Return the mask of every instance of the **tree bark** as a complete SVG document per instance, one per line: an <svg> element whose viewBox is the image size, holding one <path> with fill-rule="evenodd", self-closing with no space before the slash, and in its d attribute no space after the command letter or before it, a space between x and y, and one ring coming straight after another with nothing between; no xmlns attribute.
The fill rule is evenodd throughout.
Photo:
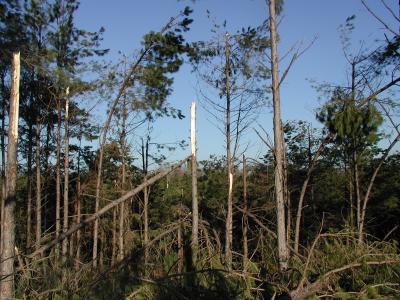
<svg viewBox="0 0 400 300"><path fill-rule="evenodd" d="M69 87L67 87L66 93L65 116L65 127L64 148L65 146L64 153L64 185L63 218L63 230L64 234L68 229L69 217ZM64 239L62 246L62 253L63 259L65 259L68 251L68 239Z"/></svg>
<svg viewBox="0 0 400 300"><path fill-rule="evenodd" d="M27 233L26 246L28 250L31 247L32 237L32 172L33 140L33 127L31 122L28 127L28 142L27 165Z"/></svg>
<svg viewBox="0 0 400 300"><path fill-rule="evenodd" d="M282 131L281 116L279 77L278 63L279 63L277 47L277 34L276 23L275 0L269 0L269 15L271 46L271 59L272 81L273 109L274 148L275 152L275 186L277 222L278 249L279 265L280 272L286 270L288 266L288 250L286 236L285 209L284 170L284 143Z"/></svg>
<svg viewBox="0 0 400 300"><path fill-rule="evenodd" d="M75 225L80 223L81 221L81 199L80 201L81 193L81 189L80 174L78 170L77 189L76 209L76 223ZM76 254L74 262L75 271L79 268L80 259L81 247L81 231L77 229L76 236Z"/></svg>
<svg viewBox="0 0 400 300"><path fill-rule="evenodd" d="M199 226L198 203L197 178L197 168L196 145L196 103L192 101L191 112L191 151L192 157L191 161L192 165L191 167L192 177L192 252L195 259L197 255L196 254L198 246L198 234Z"/></svg>
<svg viewBox="0 0 400 300"><path fill-rule="evenodd" d="M55 234L57 239L60 234L61 230L61 218L60 214L61 210L61 171L60 167L61 161L61 101L59 98L57 101L57 134L56 157L56 230ZM57 258L59 254L59 245L56 245L55 252Z"/></svg>
<svg viewBox="0 0 400 300"><path fill-rule="evenodd" d="M184 258L184 253L182 237L182 226L179 226L177 232L177 240L178 254L177 273L180 274L183 272Z"/></svg>
<svg viewBox="0 0 400 300"><path fill-rule="evenodd" d="M143 190L143 212L144 234L144 246L146 246L149 241L149 230L148 209L148 204L149 200L148 197L149 195L148 190L148 186L145 186ZM144 180L145 184L147 182L148 159L149 137L147 137L146 140L146 144L144 144L143 138L142 141L142 159ZM148 262L148 251L146 247L145 250L144 256L145 264Z"/></svg>
<svg viewBox="0 0 400 300"><path fill-rule="evenodd" d="M111 264L114 265L117 251L117 213L118 207L115 207L112 212L112 245L111 260Z"/></svg>
<svg viewBox="0 0 400 300"><path fill-rule="evenodd" d="M248 217L247 212L248 212L247 191L247 175L246 162L246 158L244 154L243 155L243 199L244 209L243 207L244 212L243 217L243 272L247 272L248 258Z"/></svg>
<svg viewBox="0 0 400 300"><path fill-rule="evenodd" d="M78 140L79 140L78 156L77 163L77 173L76 194L76 222L74 226L81 223L81 184L80 163L81 157L82 135L82 124L80 124L80 128ZM79 268L81 247L80 242L81 244L81 231L78 229L76 232L76 256L74 262L74 267L76 271Z"/></svg>
<svg viewBox="0 0 400 300"><path fill-rule="evenodd" d="M227 179L228 187L227 208L226 225L225 248L225 260L227 268L231 270L232 260L232 243L233 239L232 232L233 222L232 217L233 195L233 173L231 151L231 113L230 82L230 50L229 37L227 33L225 36L225 94L226 98L225 125L226 149L227 169Z"/></svg>
<svg viewBox="0 0 400 300"><path fill-rule="evenodd" d="M2 161L1 178L1 194L0 213L0 240L3 234L4 230L3 228L4 224L4 208L6 196L6 179L5 175L6 169L6 162L5 139L5 129L6 107L6 97L5 84L4 79L5 75L3 72L1 80L2 88L1 94L2 92L2 110L1 133L1 153L2 151L1 157ZM2 245L1 239L0 241L0 254L2 251Z"/></svg>
<svg viewBox="0 0 400 300"><path fill-rule="evenodd" d="M122 126L120 143L122 154L122 180L121 184L122 188L122 193L124 193L126 189L126 166L127 144L126 129L127 111L127 107L126 92L123 99L122 108L122 122L121 126ZM121 203L119 209L119 245L118 260L121 261L124 256L124 228L125 210L124 203Z"/></svg>
<svg viewBox="0 0 400 300"><path fill-rule="evenodd" d="M41 234L41 212L42 214L41 207L42 203L41 202L41 181L40 158L40 154L41 148L40 137L41 127L40 120L40 116L37 116L36 121L36 132L35 136L36 144L36 152L35 156L36 172L36 201L35 205L36 205L35 209L36 221L36 229L35 248L36 250L40 248Z"/></svg>
<svg viewBox="0 0 400 300"><path fill-rule="evenodd" d="M19 93L20 71L20 53L13 53L12 70L12 76L9 119L8 139L7 156L7 171L6 198L4 204L4 226L2 234L2 241L3 247L0 259L0 294L2 299L14 299L14 270L15 248L15 218L14 214L16 202L17 159L18 126L19 110Z"/></svg>

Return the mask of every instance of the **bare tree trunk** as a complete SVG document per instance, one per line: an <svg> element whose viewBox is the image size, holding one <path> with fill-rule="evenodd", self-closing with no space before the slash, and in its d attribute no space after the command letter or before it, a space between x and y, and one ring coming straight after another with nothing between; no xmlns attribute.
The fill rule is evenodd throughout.
<svg viewBox="0 0 400 300"><path fill-rule="evenodd" d="M378 164L373 173L370 180L366 193L364 198L360 217L359 230L359 243L362 243L364 239L364 228L366 212L367 206L374 182L379 171L391 150L396 145L400 138L400 132L385 151L381 157Z"/></svg>
<svg viewBox="0 0 400 300"><path fill-rule="evenodd" d="M20 70L20 53L13 53L12 70L12 76L9 119L8 141L7 156L7 173L6 194L4 210L4 226L2 234L2 241L3 247L0 259L0 294L2 299L14 299L14 269L15 247L15 220L14 215L16 200L17 161L18 124L19 112L19 92Z"/></svg>
<svg viewBox="0 0 400 300"><path fill-rule="evenodd" d="M291 205L291 195L289 191L286 196L287 215L287 220L286 233L286 237L288 248L289 255L290 257L291 242L291 231L292 221L292 217L291 210L292 212Z"/></svg>
<svg viewBox="0 0 400 300"><path fill-rule="evenodd" d="M149 195L147 186L145 186L143 190L143 198L144 196L143 203L143 211L144 233L144 245L145 247L149 241L149 230L148 209L148 197ZM146 184L147 180L148 158L149 137L147 137L146 140L146 146L142 138L142 161L143 167L144 181ZM148 261L148 250L146 246L145 250L144 258L145 260L145 265Z"/></svg>
<svg viewBox="0 0 400 300"><path fill-rule="evenodd" d="M28 142L27 165L27 234L26 245L28 249L31 247L32 237L32 172L33 138L33 127L31 123L30 123L28 127Z"/></svg>
<svg viewBox="0 0 400 300"><path fill-rule="evenodd" d="M36 121L36 133L35 137L36 141L36 152L35 156L36 172L36 205L35 209L36 221L36 231L35 248L36 250L40 248L41 234L41 181L40 158L40 153L41 149L40 138L40 133L41 129L40 118L41 117L37 116Z"/></svg>
<svg viewBox="0 0 400 300"><path fill-rule="evenodd" d="M360 190L359 173L358 168L357 155L355 151L353 154L353 168L354 183L355 191L356 207L357 225L357 229L359 229L361 217L361 195Z"/></svg>
<svg viewBox="0 0 400 300"><path fill-rule="evenodd" d="M100 246L99 263L99 267L100 271L104 269L104 261L105 241L104 232L103 228L100 227ZM118 207L114 208L117 209L117 208Z"/></svg>
<svg viewBox="0 0 400 300"><path fill-rule="evenodd" d="M1 181L1 192L0 215L0 239L4 230L4 210L6 195L6 180L5 176L6 166L6 161L5 156L6 158L5 143L5 129L6 107L6 99L5 84L4 80L5 74L2 74L1 82L2 86L2 110L1 133L1 149L2 153L1 160L2 158ZM2 251L2 240L0 240L0 254Z"/></svg>
<svg viewBox="0 0 400 300"><path fill-rule="evenodd" d="M272 90L273 100L273 111L274 115L273 119L274 129L275 170L275 186L277 221L278 250L279 266L280 271L284 271L288 266L288 250L286 237L285 210L284 169L283 171L284 159L284 142L282 132L281 116L279 78L278 63L279 63L277 47L277 34L276 23L275 0L269 0L269 4L271 49Z"/></svg>
<svg viewBox="0 0 400 300"><path fill-rule="evenodd" d="M243 211L244 209L243 220L243 272L247 272L248 258L248 217L247 212L248 212L247 191L247 175L246 162L246 158L244 154L243 155L243 200L244 206Z"/></svg>
<svg viewBox="0 0 400 300"><path fill-rule="evenodd" d="M226 225L225 248L225 259L227 268L231 270L232 260L232 243L233 239L232 234L233 220L232 222L233 190L233 173L231 151L231 113L230 84L230 50L229 37L226 33L225 40L225 85L226 107L225 123L226 147L227 169L227 179L228 187L227 208Z"/></svg>
<svg viewBox="0 0 400 300"><path fill-rule="evenodd" d="M192 174L192 252L195 259L197 258L198 238L199 222L198 209L197 174L197 168L196 145L196 103L192 101L191 112L191 147L192 161L191 159L192 164L191 168Z"/></svg>
<svg viewBox="0 0 400 300"><path fill-rule="evenodd" d="M144 199L143 213L144 223L144 245L148 245L147 244L149 241L149 229L148 210L148 188L147 186L143 189ZM147 263L148 259L148 252L146 248L145 251L145 256L144 254L145 259L145 263ZM147 175L145 175L144 182L147 182Z"/></svg>
<svg viewBox="0 0 400 300"><path fill-rule="evenodd" d="M354 228L354 205L353 194L354 192L352 176L351 174L348 174L349 189L349 193L350 211L350 218L351 230L355 229ZM350 169L348 173L351 173L351 171ZM357 227L358 229L358 225L357 223Z"/></svg>
<svg viewBox="0 0 400 300"><path fill-rule="evenodd" d="M184 254L183 244L182 237L182 226L179 226L177 232L177 237L178 255L178 259L177 270L178 274L181 274L183 272Z"/></svg>
<svg viewBox="0 0 400 300"><path fill-rule="evenodd" d="M77 207L76 220L76 224L74 225L80 224L81 220L81 198L80 200L81 194L81 190L80 175L78 170L77 192L77 198L76 203ZM79 268L80 259L81 247L81 231L77 229L76 236L76 256L74 262L75 260L75 269Z"/></svg>
<svg viewBox="0 0 400 300"><path fill-rule="evenodd" d="M65 127L64 148L65 146L64 153L64 191L63 212L63 234L68 230L69 206L69 148L69 87L67 87L66 93L65 116ZM68 239L64 239L62 246L62 254L64 260L66 256L68 251Z"/></svg>
<svg viewBox="0 0 400 300"><path fill-rule="evenodd" d="M118 207L115 207L113 210L112 215L113 213L112 220L112 241L111 264L114 265L117 251L117 213Z"/></svg>
<svg viewBox="0 0 400 300"><path fill-rule="evenodd" d="M126 92L124 95L122 106L122 122L121 127L122 125L121 137L120 141L122 153L122 180L121 184L123 193L125 193L126 187L126 164L127 146L126 129L127 111L127 107ZM122 260L124 256L124 228L125 210L124 203L121 203L119 209L119 245L118 260Z"/></svg>
<svg viewBox="0 0 400 300"><path fill-rule="evenodd" d="M295 234L294 251L298 254L300 235L300 228L301 224L302 212L304 200L305 195L311 175L313 171L314 170L319 157L320 156L323 149L330 139L329 137L326 137L321 143L313 158L310 162L305 180L304 180L300 194L297 210L296 219L295 230Z"/></svg>
<svg viewBox="0 0 400 300"><path fill-rule="evenodd" d="M61 210L61 172L60 168L61 160L61 101L59 98L57 101L57 134L56 157L56 239L60 235L61 229L61 218L60 214ZM55 250L56 258L59 254L59 246L57 243Z"/></svg>
<svg viewBox="0 0 400 300"><path fill-rule="evenodd" d="M124 257L124 219L125 215L124 210L124 203L121 203L119 209L119 245L118 250L119 248L118 256L118 260L121 261Z"/></svg>
<svg viewBox="0 0 400 300"><path fill-rule="evenodd" d="M74 225L75 226L81 222L81 184L80 163L81 157L82 135L82 123L80 123L79 136L78 135L79 145L78 149L77 168L77 172L76 193L76 203L75 201L76 207L75 213L76 217L76 221ZM76 254L74 262L74 266L75 270L79 269L81 244L80 246L81 240L81 231L77 229L76 234Z"/></svg>
<svg viewBox="0 0 400 300"><path fill-rule="evenodd" d="M52 133L52 128L51 119L47 120L46 129L46 134L44 150L44 164L43 181L42 179L43 185L42 189L43 191L43 199L42 204L43 202L42 208L43 214L42 212L43 218L43 227L46 231L47 229L47 210L48 196L50 187L49 185L50 167L49 169L50 164L49 159L50 161L50 140ZM45 113L50 114L50 110Z"/></svg>

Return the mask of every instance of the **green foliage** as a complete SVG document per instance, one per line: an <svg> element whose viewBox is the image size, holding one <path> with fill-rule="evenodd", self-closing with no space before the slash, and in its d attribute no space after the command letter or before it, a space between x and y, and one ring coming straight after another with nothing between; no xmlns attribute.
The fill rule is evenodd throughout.
<svg viewBox="0 0 400 300"><path fill-rule="evenodd" d="M376 143L379 139L378 132L378 128L382 123L383 119L380 113L373 104L369 103L365 105L358 105L354 100L346 99L346 95L340 89L334 92L331 101L326 104L317 114L317 119L325 125L332 134L337 136L338 142L347 144L354 150L363 148L368 145Z"/></svg>

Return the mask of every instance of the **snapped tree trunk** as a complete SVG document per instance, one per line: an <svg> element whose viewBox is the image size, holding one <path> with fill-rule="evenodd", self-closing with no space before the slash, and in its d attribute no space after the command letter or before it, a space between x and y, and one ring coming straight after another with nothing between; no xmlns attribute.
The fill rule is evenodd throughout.
<svg viewBox="0 0 400 300"><path fill-rule="evenodd" d="M12 70L12 75L10 105L7 154L7 172L6 195L4 206L4 225L2 235L3 250L0 257L0 291L1 299L14 299L14 270L15 248L15 218L14 213L16 201L17 160L18 125L19 111L19 93L20 71L20 53L13 53Z"/></svg>
<svg viewBox="0 0 400 300"><path fill-rule="evenodd" d="M231 151L231 113L230 82L230 50L229 37L226 33L225 40L225 94L226 100L225 123L226 153L227 165L227 182L228 186L227 207L226 224L225 247L225 260L227 268L231 270L232 260L232 243L233 239L232 232L233 222L232 217L233 195L233 173Z"/></svg>
<svg viewBox="0 0 400 300"><path fill-rule="evenodd" d="M100 137L100 141L99 156L97 170L96 188L95 209L95 213L99 212L100 194L102 178L102 168L104 153L104 148L108 132L114 112L122 96L129 85L131 81L133 75L146 55L152 48L154 45L154 43L150 43L148 47L143 50L141 54L137 60L132 66L129 71L126 75L117 95L113 102L109 112ZM96 219L94 224L93 231L93 242L92 261L93 269L97 267L98 238L99 219ZM174 19L171 19L165 27L161 30L161 34L168 29L169 29Z"/></svg>
<svg viewBox="0 0 400 300"><path fill-rule="evenodd" d="M198 237L199 223L198 206L197 183L197 168L196 145L196 103L192 101L191 112L191 151L192 157L191 161L192 165L191 167L192 177L192 252L196 260L196 254L198 246Z"/></svg>
<svg viewBox="0 0 400 300"><path fill-rule="evenodd" d="M140 192L146 187L156 182L162 178L166 176L175 170L179 168L191 158L191 156L189 156L184 159L180 161L176 164L171 166L163 171L152 177L121 197L113 201L101 209L96 213L91 215L78 224L70 227L66 233L62 233L58 238L51 241L45 245L40 248L30 255L30 257L35 257L42 254L45 251L51 248L64 239L70 236L78 230L93 222L109 211L117 206L121 203L131 199Z"/></svg>
<svg viewBox="0 0 400 300"><path fill-rule="evenodd" d="M281 120L281 111L280 96L278 63L277 38L275 0L269 0L269 15L271 47L271 59L272 81L273 111L274 148L275 156L275 191L276 203L277 225L278 248L279 266L280 271L286 270L288 266L288 250L286 237L285 210L284 169L284 145Z"/></svg>

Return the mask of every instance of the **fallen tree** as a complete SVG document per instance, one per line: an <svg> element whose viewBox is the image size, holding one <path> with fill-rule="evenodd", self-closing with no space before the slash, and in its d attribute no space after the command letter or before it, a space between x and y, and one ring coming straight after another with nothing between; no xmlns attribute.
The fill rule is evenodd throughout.
<svg viewBox="0 0 400 300"><path fill-rule="evenodd" d="M70 227L69 230L61 234L55 239L44 245L35 251L27 257L33 258L37 256L41 255L47 250L51 248L80 229L93 222L99 218L107 212L113 208L126 201L130 199L141 191L146 187L156 182L180 167L187 161L191 159L191 156L188 157L171 166L165 170L148 179L134 189L128 192L124 195L105 206L97 212L86 218L81 222Z"/></svg>

